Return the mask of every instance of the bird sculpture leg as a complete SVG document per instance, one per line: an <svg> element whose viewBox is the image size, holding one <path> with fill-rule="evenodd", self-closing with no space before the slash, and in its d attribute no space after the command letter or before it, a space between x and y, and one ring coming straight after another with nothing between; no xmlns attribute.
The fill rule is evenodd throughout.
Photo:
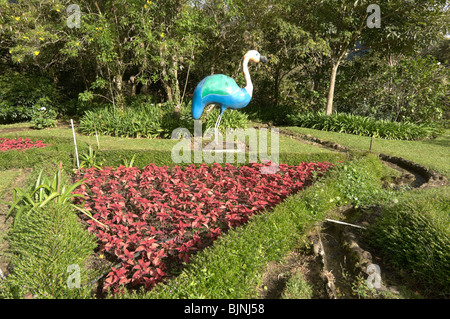
<svg viewBox="0 0 450 319"><path fill-rule="evenodd" d="M216 122L215 127L215 140L217 144L218 142L218 131L222 116L223 112L222 110Z"/></svg>

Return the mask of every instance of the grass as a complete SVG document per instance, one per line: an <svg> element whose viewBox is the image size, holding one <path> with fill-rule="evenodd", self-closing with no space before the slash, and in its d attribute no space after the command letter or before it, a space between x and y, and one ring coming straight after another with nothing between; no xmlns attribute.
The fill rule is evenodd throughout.
<svg viewBox="0 0 450 319"><path fill-rule="evenodd" d="M137 150L169 151L179 142L174 140L156 138L152 139L142 138L126 138L106 136L99 136L100 150L120 150L124 149L132 151ZM73 134L71 128L65 128L61 127L41 130L31 130L2 133L1 128L28 128L23 122L18 124L0 125L0 137L12 138L23 137L29 137L33 139L39 139L50 140L54 138L60 138L69 139L73 142ZM280 152L310 153L313 152L330 153L330 151L319 149L315 147L289 138L284 136L280 135ZM95 134L90 136L81 134L76 130L76 135L77 143L82 143L94 146L98 146ZM270 134L268 131L268 145L270 151Z"/></svg>
<svg viewBox="0 0 450 319"><path fill-rule="evenodd" d="M289 279L287 283L286 282L286 287L283 292L281 298L284 299L311 299L313 295L313 290L311 286L306 282L304 277L302 273L299 271L295 273Z"/></svg>
<svg viewBox="0 0 450 319"><path fill-rule="evenodd" d="M11 187L16 179L18 177L22 174L21 170L14 169L10 169L10 170L1 171L0 173L2 177L2 182L0 185L0 198L2 198L5 194L6 193L11 190Z"/></svg>
<svg viewBox="0 0 450 319"><path fill-rule="evenodd" d="M442 136L435 139L416 141L390 140L379 138L373 138L372 151L376 153L383 153L388 155L399 156L417 163L434 170L448 177L450 176L450 167L449 163L450 153L450 129L447 129ZM353 149L365 151L369 151L370 141L370 137L365 137L349 134L333 132L329 132L312 129L295 127L288 127L285 129L303 134L308 134L321 139L334 142Z"/></svg>
<svg viewBox="0 0 450 319"><path fill-rule="evenodd" d="M132 138L125 138L106 136L99 136L100 149L105 150L117 150L121 149L138 150L170 150L176 143L176 141L161 139L150 139L142 138L138 139ZM25 137L29 137L32 139L41 139L50 140L56 138L70 139L73 145L73 134L71 128L58 127L54 128L41 130L31 130L2 133L0 129L0 136L8 138ZM77 143L84 143L90 145L97 146L97 141L95 136L90 136L79 134L76 128L76 135ZM22 122L21 124L8 125L9 128L18 127L25 127ZM2 124L1 128L5 128Z"/></svg>
<svg viewBox="0 0 450 319"><path fill-rule="evenodd" d="M416 140L435 137L440 134L441 129L430 124L421 124L409 122L392 122L387 120L375 119L368 117L343 113L328 115L321 113L304 112L293 115L288 115L288 122L292 125L302 127L317 129L324 131L342 132L362 136L371 136L394 140Z"/></svg>
<svg viewBox="0 0 450 319"><path fill-rule="evenodd" d="M0 281L0 298L23 298L27 293L42 299L64 298L85 298L89 296L91 287L87 286L81 286L77 289L71 289L68 284L68 266L77 264L80 268L80 281L84 284L88 279L93 277L93 273L88 270L87 264L89 257L96 246L95 236L90 234L80 226L77 216L66 207L54 206L50 205L30 213L27 218L22 220L14 230L9 233L8 237L12 253L11 262L14 266L14 270L5 281Z"/></svg>
<svg viewBox="0 0 450 319"><path fill-rule="evenodd" d="M438 226L439 234L448 234L448 189L423 190L398 194L384 191L379 180L392 172L373 156L362 156L349 162L342 156L331 151L300 142L280 134L280 161L289 163L302 160L309 161L345 161L327 177L304 191L292 196L269 212L256 216L246 226L232 230L217 240L213 246L197 254L181 273L166 285L161 285L149 293L128 292L120 297L127 298L255 298L264 267L268 262L281 260L287 253L302 243L309 229L323 220L328 212L336 207L348 204L359 205L377 204L385 206L395 197L401 208L408 207L406 203L415 203L417 210L430 221L426 225ZM67 273L68 262L84 265L95 247L73 213L59 214L58 210L49 208L33 215L21 225L21 232L13 234L10 238L16 255L14 262L18 265L11 278L11 286L1 290L4 297L11 298L21 297L30 290L44 298L90 298L87 289L76 292L67 289L67 283L61 279L63 272ZM1 128L27 127L23 124L0 126L0 137L29 137L54 144L46 148L30 150L23 152L13 151L0 154L0 169L7 173L5 180L10 182L18 176L9 168L46 167L53 172L59 160L63 160L66 170L74 165L72 132L70 128L57 128L42 130L31 130L2 133ZM170 151L177 141L158 139L134 139L100 136L100 158L108 165L119 166L125 157L129 160L136 153L135 166L142 166L152 162L162 165L171 162ZM374 138L373 151L403 157L421 164L449 176L449 129L444 135L434 140L422 141L394 141ZM356 150L368 150L370 138L341 133L327 132L296 127L287 129L338 143ZM283 298L310 297L311 291L299 274L288 283ZM431 274L430 268L420 257L426 256L423 249L412 266L398 261L398 267L407 271ZM96 137L76 134L80 153L87 150L87 145L97 146ZM40 283L52 283L32 274L37 271L48 274L57 283L52 289L43 287ZM396 245L387 254L389 258L402 257L402 245ZM73 252L70 256L59 251L57 247L64 247ZM85 273L82 282L92 279L93 274ZM384 220L388 225L396 225L393 218ZM2 184L4 193L8 188L8 182ZM414 277L422 280L429 277ZM379 247L389 247L383 243ZM434 279L444 278L440 275Z"/></svg>
<svg viewBox="0 0 450 319"><path fill-rule="evenodd" d="M78 295L68 290L65 282L61 280L62 272L67 263L61 259L67 257L57 255L53 244L61 240L60 244L64 247L66 240L69 247L74 241L78 241L80 250L74 252L73 258L80 258L80 264L86 260L89 244L83 236L84 229L79 223L77 231L73 220L63 221L58 208L53 215L52 207L38 211L39 215L31 214L20 222L11 235L11 246L16 256L12 263L17 265L10 281L11 285L4 289L3 297L12 298L22 297L29 290L43 298L56 298L68 296L88 297L87 291L80 291ZM24 152L13 151L0 153L0 166L8 167L29 167L40 168L46 165L48 173L53 171L59 160L63 160L66 171L70 171L69 167L74 167L74 149L71 129L62 127L42 130L29 130L0 133L1 137L15 138L19 136L28 137L34 140L41 140L52 145L39 149L31 149ZM172 162L170 151L177 141L158 139L133 139L101 136L99 158L105 161L105 165L121 165L124 157L131 159L132 155L136 153L135 166L141 166L154 162L161 166ZM322 160L337 160L341 157L329 151L319 149L309 145L280 136L280 145L281 161ZM87 150L87 145L97 146L96 137L77 134L77 143L79 147L79 154ZM56 283L53 289L44 288L39 282L43 280L42 273L47 273ZM30 236L34 236L35 242L25 254L26 244L30 242ZM70 233L60 226L70 224ZM275 251L280 251L275 242L271 242ZM7 127L9 128L26 127L21 124ZM32 275L33 269L37 275L33 282ZM54 224L54 218L58 218L59 226ZM73 212L69 213L65 210L65 214L76 216ZM28 179L35 179L35 174ZM53 262L58 263L59 267L55 266ZM89 279L83 277L83 282ZM269 140L268 147L272 146ZM33 171L38 172L38 168Z"/></svg>
<svg viewBox="0 0 450 319"><path fill-rule="evenodd" d="M393 205L383 207L382 217L371 227L368 238L371 245L379 250L394 265L405 272L410 273L416 284L422 288L426 293L436 297L448 296L450 292L450 275L449 271L450 257L450 187L446 187L411 191L399 196L397 202Z"/></svg>
<svg viewBox="0 0 450 319"><path fill-rule="evenodd" d="M0 155L0 169L7 169L13 167L32 167L39 164L63 160L65 167L76 167L72 129L62 127L40 130L31 130L2 133L0 125L0 137L12 138L23 137L29 137L33 140L40 140L53 145L40 150L31 149L26 152L6 152ZM179 141L165 139L125 138L106 136L99 136L100 151L97 157L106 166L121 166L126 158L128 162L135 153L135 166L140 167L153 163L160 165L174 165L170 152ZM280 134L279 145L280 161L289 164L297 163L303 161L332 161L342 157L341 155L294 140ZM76 133L78 152L79 156L88 151L89 144L97 151L97 141L95 136L88 136ZM271 135L268 131L268 155L271 156ZM18 126L10 126L8 127L23 127L23 124L14 124ZM225 162L227 158L225 154L222 161ZM50 154L50 150L55 151Z"/></svg>

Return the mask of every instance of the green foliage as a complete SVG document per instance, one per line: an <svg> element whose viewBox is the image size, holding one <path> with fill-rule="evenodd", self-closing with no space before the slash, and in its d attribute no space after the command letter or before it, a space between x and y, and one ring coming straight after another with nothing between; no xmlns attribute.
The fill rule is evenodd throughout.
<svg viewBox="0 0 450 319"><path fill-rule="evenodd" d="M369 237L371 245L379 249L397 268L405 270L413 276L420 285L436 295L441 293L445 295L449 293L450 281L450 274L447 269L450 262L450 239L449 234L450 222L448 213L450 209L449 187L436 190L418 190L399 198L398 203L383 208L382 216L370 229Z"/></svg>
<svg viewBox="0 0 450 319"><path fill-rule="evenodd" d="M0 169L3 170L13 168L27 168L32 167L38 169L44 168L44 171L48 171L48 169L54 170L58 169L55 164L48 164L51 163L55 163L61 161L63 162L63 167L76 167L74 151L73 138L66 138L54 137L50 135L41 139L47 146L44 148L32 148L24 152L16 150L5 152L0 152ZM82 149L88 146L79 140L77 143L79 148Z"/></svg>
<svg viewBox="0 0 450 319"><path fill-rule="evenodd" d="M80 132L90 135L95 134L95 130L100 134L120 137L149 138L163 137L170 138L173 131L178 128L186 128L194 135L194 121L191 115L190 103L183 106L178 117L174 115L175 105L169 102L161 104L154 103L151 98L143 96L133 100L127 108L123 110L115 109L112 107L103 108L87 111L81 120L80 125ZM227 110L223 115L220 128L223 130L227 128L246 128L248 124L248 120L246 114L236 110ZM209 128L214 128L219 112L218 108L202 118L206 122L202 127L203 131Z"/></svg>
<svg viewBox="0 0 450 319"><path fill-rule="evenodd" d="M51 108L51 102L49 98L45 97L46 98L40 98L34 105L33 109L31 122L34 128L39 129L47 128L52 127L56 127L56 118L57 114L56 111Z"/></svg>
<svg viewBox="0 0 450 319"><path fill-rule="evenodd" d="M104 164L98 159L97 155L98 155L96 150L95 150L89 145L88 151L80 155L80 169L83 168L93 168L91 167L99 168Z"/></svg>
<svg viewBox="0 0 450 319"><path fill-rule="evenodd" d="M7 203L10 207L7 214L7 218L14 216L14 228L25 218L40 208L44 207L50 203L54 202L61 206L67 205L81 212L90 218L94 219L91 214L82 207L71 204L71 200L75 197L83 197L78 194L73 194L71 193L85 181L81 180L71 184L70 184L63 180L61 162L58 170L51 179L42 174L43 169L39 174L32 189L29 191L23 188L18 187L14 189L13 198L13 202Z"/></svg>
<svg viewBox="0 0 450 319"><path fill-rule="evenodd" d="M8 123L26 121L33 119L40 121L40 119L56 117L57 116L53 113L40 117L37 115L41 107L45 107L49 110L52 108L53 102L59 98L55 86L49 80L42 76L22 74L18 72L8 72L0 76L0 121L3 123Z"/></svg>
<svg viewBox="0 0 450 319"><path fill-rule="evenodd" d="M384 176L386 169L380 161L374 155L369 155L361 159L357 159L351 162L337 165L336 170L341 178L337 184L337 186L342 197L334 198L332 200L342 204L350 204L356 207L364 205L370 205L386 203L393 199L395 195L394 192L381 189L381 184L380 179Z"/></svg>
<svg viewBox="0 0 450 319"><path fill-rule="evenodd" d="M336 96L336 104L340 112L344 112L395 121L407 121L418 123L436 122L442 120L445 112L449 111L448 94L448 82L450 71L444 67L435 59L431 57L417 57L413 59L405 59L400 56L398 63L389 66L387 60L376 54L371 53L357 58L350 62L346 62L341 68L341 75L336 87L342 93Z"/></svg>
<svg viewBox="0 0 450 319"><path fill-rule="evenodd" d="M418 141L392 140L377 138L372 139L372 152L386 154L403 158L414 162L431 169L445 176L450 176L450 167L447 159L450 158L450 147L446 147L450 144L450 130L446 129L443 134L435 139ZM371 139L370 137L327 131L321 131L309 128L293 127L289 127L288 130L297 133L313 136L322 140L333 142L349 148L355 150L366 152L369 150Z"/></svg>
<svg viewBox="0 0 450 319"><path fill-rule="evenodd" d="M431 45L433 41L443 34L448 18L441 12L447 3L443 0L435 0L430 11L429 0L420 0L405 4L402 0L384 0L378 3L382 8L382 28L368 29L365 22L370 1L244 0L224 3L216 0L123 0L97 1L79 0L81 14L80 28L68 28L67 1L0 1L0 68L4 74L16 69L18 74L38 74L57 87L64 99L63 104L50 95L42 95L32 100L47 96L60 114L69 110L80 115L91 103L108 103L123 110L126 98L140 92L153 94L158 102L172 102L177 112L189 98L199 80L214 72L233 76L241 86L244 80L239 66L243 55L249 49L256 49L269 57L269 65L251 66L252 79L255 85L254 101L248 107L249 114L265 121L283 121L285 112L309 109L314 111L324 109L332 65L343 63L346 55L356 48L353 47L357 41L378 52L387 62L391 56L402 55L413 63L418 49ZM434 97L419 89L427 86L426 79L413 89L421 96L416 98L405 93L402 97L400 111L413 113L420 120L423 102L429 105L427 114L436 114L432 107L439 107ZM8 99L0 112L6 121L30 120L25 103ZM346 91L337 86L335 97L345 102ZM27 82L8 85L16 89ZM0 88L0 94L9 77L7 76ZM375 80L383 70L376 70ZM341 103L339 107L352 107ZM78 98L81 104L72 101ZM401 110L408 103L406 111Z"/></svg>
<svg viewBox="0 0 450 319"><path fill-rule="evenodd" d="M232 129L246 129L248 126L248 117L245 113L240 110L235 110L229 109L224 112L220 123L219 128L224 134L227 128ZM220 109L216 107L215 109L210 112L205 121L205 129L214 128L218 117L220 113Z"/></svg>
<svg viewBox="0 0 450 319"><path fill-rule="evenodd" d="M313 295L313 289L306 281L301 271L297 271L297 272L293 274L291 278L290 277L286 284L286 288L283 291L281 298L284 299L312 299Z"/></svg>
<svg viewBox="0 0 450 319"><path fill-rule="evenodd" d="M23 299L26 294L30 293L37 298L42 299L90 298L92 287L84 284L93 278L93 272L87 268L87 261L96 245L96 238L82 228L76 216L67 205L59 205L52 202L47 206L38 208L19 221L16 227L9 232L8 239L10 246L11 262L13 269L6 280L0 280L0 298L6 298ZM68 265L76 265L80 266L81 287L70 289L68 285L68 279L71 274L68 270Z"/></svg>
<svg viewBox="0 0 450 319"><path fill-rule="evenodd" d="M163 116L163 112L161 107L155 104L150 104L146 103L135 107L131 107L121 110L110 106L94 110L87 111L80 121L80 131L85 134L91 135L95 134L95 129L101 135L107 135L119 137L154 138L162 135L163 131L161 127L161 121Z"/></svg>
<svg viewBox="0 0 450 319"><path fill-rule="evenodd" d="M437 136L441 133L441 129L429 124L417 124L410 122L393 122L386 120L377 120L367 117L343 113L328 115L321 113L302 113L288 116L290 124L302 127L310 128L327 131L353 134L363 136L371 136L389 139L416 140L420 139L433 138Z"/></svg>

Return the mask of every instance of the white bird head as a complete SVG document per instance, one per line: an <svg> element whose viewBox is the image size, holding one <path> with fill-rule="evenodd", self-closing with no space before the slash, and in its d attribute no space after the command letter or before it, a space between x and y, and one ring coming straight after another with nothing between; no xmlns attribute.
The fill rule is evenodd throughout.
<svg viewBox="0 0 450 319"><path fill-rule="evenodd" d="M268 61L267 57L264 56L259 53L258 51L254 50L250 50L245 54L244 59L246 59L246 58L250 61L257 63L261 62L263 63L267 63Z"/></svg>

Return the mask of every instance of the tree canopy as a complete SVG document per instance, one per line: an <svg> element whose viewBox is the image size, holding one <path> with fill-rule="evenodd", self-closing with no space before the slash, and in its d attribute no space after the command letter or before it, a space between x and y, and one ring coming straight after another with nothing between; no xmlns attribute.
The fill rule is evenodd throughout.
<svg viewBox="0 0 450 319"><path fill-rule="evenodd" d="M248 112L256 112L262 118L269 118L276 108L280 113L308 109L327 111L331 115L335 98L336 85L339 80L339 67L351 60L352 55L369 51L390 66L438 45L447 31L448 14L445 0L380 0L374 8L370 0L239 0L229 1L207 0L80 0L75 8L69 0L40 1L36 0L0 0L0 69L5 75L12 71L42 76L53 82L67 100L75 100L84 105L95 103L107 103L119 108L127 107L127 99L141 93L151 94L157 102L169 101L175 105L175 112L179 113L182 103L188 101L196 84L205 76L215 73L223 73L234 77L239 84L243 84L240 65L243 54L250 49L256 49L269 57L269 66L252 69L257 95ZM379 21L374 20L379 14Z"/></svg>

